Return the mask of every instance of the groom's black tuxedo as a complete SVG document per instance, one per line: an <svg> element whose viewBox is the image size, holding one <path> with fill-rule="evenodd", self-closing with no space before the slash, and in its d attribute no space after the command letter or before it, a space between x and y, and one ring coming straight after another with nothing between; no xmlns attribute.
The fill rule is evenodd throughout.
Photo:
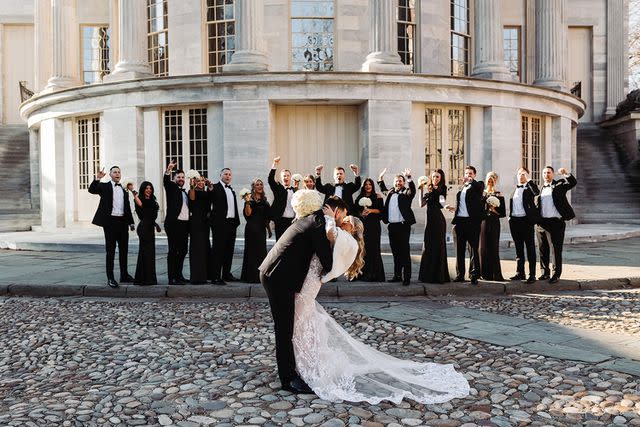
<svg viewBox="0 0 640 427"><path fill-rule="evenodd" d="M279 378L285 388L297 375L295 369L295 360L292 341L295 305L294 295L301 290L313 255L317 255L325 271L330 271L333 263L331 246L326 236L324 215L319 211L296 221L286 230L267 255L259 268L261 282L265 288L269 300L274 323L276 342L276 354Z"/></svg>

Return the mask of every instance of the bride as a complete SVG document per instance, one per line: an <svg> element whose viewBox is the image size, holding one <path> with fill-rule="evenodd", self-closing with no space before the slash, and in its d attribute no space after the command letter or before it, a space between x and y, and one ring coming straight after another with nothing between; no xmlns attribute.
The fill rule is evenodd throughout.
<svg viewBox="0 0 640 427"><path fill-rule="evenodd" d="M320 398L330 401L344 400L354 402L364 401L374 404L387 400L397 404L405 397L424 404L442 403L455 398L466 397L469 393L469 384L462 374L455 371L453 365L442 365L434 363L421 363L398 359L378 351L351 337L323 308L315 299L323 284L343 274L350 279L359 275L364 263L363 223L357 218L352 216L341 217L347 212L339 207L333 209L325 205L324 209L328 239L333 243L333 267L331 271L323 275L319 259L314 255L301 291L295 297L295 310L293 344L297 371L300 376ZM307 197L296 192L297 199L306 198L308 204L318 203L313 195Z"/></svg>

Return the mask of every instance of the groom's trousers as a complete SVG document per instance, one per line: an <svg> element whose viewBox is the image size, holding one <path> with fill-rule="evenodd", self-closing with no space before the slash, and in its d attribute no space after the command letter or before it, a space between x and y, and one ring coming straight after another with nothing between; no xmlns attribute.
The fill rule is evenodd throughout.
<svg viewBox="0 0 640 427"><path fill-rule="evenodd" d="M286 292L282 283L271 283L270 278L260 272L260 280L266 291L269 300L272 316L274 321L276 356L279 377L283 386L287 386L292 380L298 377L295 368L295 358L292 340L294 325L295 303L295 294L292 292Z"/></svg>

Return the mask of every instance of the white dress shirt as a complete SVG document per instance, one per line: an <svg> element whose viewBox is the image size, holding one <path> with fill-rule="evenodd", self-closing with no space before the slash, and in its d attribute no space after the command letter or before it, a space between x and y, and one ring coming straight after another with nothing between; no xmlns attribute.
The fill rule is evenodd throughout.
<svg viewBox="0 0 640 427"><path fill-rule="evenodd" d="M121 185L116 185L115 181L110 181L112 186L113 191L113 195L112 208L111 216L115 216L120 217L124 216L124 191Z"/></svg>
<svg viewBox="0 0 640 427"><path fill-rule="evenodd" d="M399 196L398 193L393 193L390 197L388 208L389 210L388 219L389 223L400 223L404 221L404 219L400 211L398 201Z"/></svg>
<svg viewBox="0 0 640 427"><path fill-rule="evenodd" d="M285 208L283 214L283 218L294 218L295 216L295 212L292 207L292 199L294 192L292 187L286 189L287 191L287 198Z"/></svg>
<svg viewBox="0 0 640 427"><path fill-rule="evenodd" d="M183 201L181 209L177 219L181 221L188 221L189 217L188 200L186 192L182 189L180 189L182 194L182 201Z"/></svg>
<svg viewBox="0 0 640 427"><path fill-rule="evenodd" d="M228 186L223 183L222 184L224 187L226 195L228 207L227 211L227 215L226 218L235 218L234 199L235 201L234 196L232 190Z"/></svg>
<svg viewBox="0 0 640 427"><path fill-rule="evenodd" d="M342 199L343 197L343 185L337 185L336 183L335 188L335 190L334 195Z"/></svg>
<svg viewBox="0 0 640 427"><path fill-rule="evenodd" d="M460 194L459 203L458 213L457 216L460 217L469 217L468 208L467 210L466 201L466 193L469 188L470 188L470 184L465 184L462 189Z"/></svg>
<svg viewBox="0 0 640 427"><path fill-rule="evenodd" d="M518 186L515 190L512 201L512 207L511 216L516 217L526 217L526 212L524 208L524 204L523 195L525 189L524 184L522 187Z"/></svg>
<svg viewBox="0 0 640 427"><path fill-rule="evenodd" d="M549 185L544 184L542 189L540 198L541 206L541 214L543 218L561 218L561 215L558 211L553 201L552 194L553 188Z"/></svg>

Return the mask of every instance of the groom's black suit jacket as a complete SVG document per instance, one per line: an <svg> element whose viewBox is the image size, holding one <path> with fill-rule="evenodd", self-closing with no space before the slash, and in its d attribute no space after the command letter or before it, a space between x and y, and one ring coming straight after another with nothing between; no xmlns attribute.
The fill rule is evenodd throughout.
<svg viewBox="0 0 640 427"><path fill-rule="evenodd" d="M326 236L324 215L320 210L313 214L297 220L286 230L267 255L259 268L262 274L268 277L270 282L276 285L279 291L292 294L300 291L308 271L312 256L317 255L325 271L331 271L333 260L331 246Z"/></svg>

